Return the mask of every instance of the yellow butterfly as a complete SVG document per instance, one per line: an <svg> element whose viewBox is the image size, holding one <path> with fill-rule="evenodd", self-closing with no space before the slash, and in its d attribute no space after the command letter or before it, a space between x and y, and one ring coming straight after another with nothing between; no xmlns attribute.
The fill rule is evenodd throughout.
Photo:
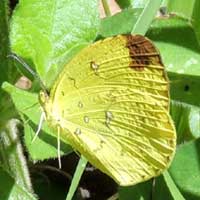
<svg viewBox="0 0 200 200"><path fill-rule="evenodd" d="M90 163L114 179L120 185L126 186L135 184L149 179L160 174L165 169L169 166L174 154L176 145L176 135L174 126L169 114L169 83L159 54L152 42L143 36L137 35L121 35L98 41L85 48L68 63L58 77L49 95L44 92L40 92L40 101L48 123L55 131L62 140L69 142L74 149L78 151L88 159Z"/></svg>

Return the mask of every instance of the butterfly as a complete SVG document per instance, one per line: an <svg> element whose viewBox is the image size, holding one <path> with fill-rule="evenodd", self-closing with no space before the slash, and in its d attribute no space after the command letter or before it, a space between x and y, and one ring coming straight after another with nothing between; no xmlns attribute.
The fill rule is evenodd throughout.
<svg viewBox="0 0 200 200"><path fill-rule="evenodd" d="M79 152L94 166L114 179L120 185L124 186L133 185L159 175L164 170L168 167L173 157L176 146L176 134L174 126L169 113L169 83L159 52L150 40L141 35L119 35L98 41L81 50L70 62L66 64L63 70L58 76L49 94L43 91L40 94L39 99L48 124L60 138L70 144L75 150Z"/></svg>

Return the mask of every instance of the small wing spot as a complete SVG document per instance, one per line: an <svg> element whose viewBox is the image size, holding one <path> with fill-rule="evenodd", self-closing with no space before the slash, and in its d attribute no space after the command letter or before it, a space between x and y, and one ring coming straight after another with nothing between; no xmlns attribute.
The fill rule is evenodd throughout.
<svg viewBox="0 0 200 200"><path fill-rule="evenodd" d="M83 107L83 103L79 101L78 103L78 107L81 108Z"/></svg>
<svg viewBox="0 0 200 200"><path fill-rule="evenodd" d="M166 159L167 162L171 161L170 160L170 156L167 156Z"/></svg>
<svg viewBox="0 0 200 200"><path fill-rule="evenodd" d="M77 135L80 135L81 133L81 129L77 128L74 133Z"/></svg>
<svg viewBox="0 0 200 200"><path fill-rule="evenodd" d="M85 123L89 123L89 117L88 116L84 116L84 121Z"/></svg>
<svg viewBox="0 0 200 200"><path fill-rule="evenodd" d="M93 69L96 74L99 68L99 65L97 64L93 61L91 61L90 64L91 68Z"/></svg>
<svg viewBox="0 0 200 200"><path fill-rule="evenodd" d="M109 125L111 121L114 117L112 113L113 112L107 111L105 112L106 118L106 124Z"/></svg>
<svg viewBox="0 0 200 200"><path fill-rule="evenodd" d="M62 96L66 95L65 94L64 91L61 91Z"/></svg>

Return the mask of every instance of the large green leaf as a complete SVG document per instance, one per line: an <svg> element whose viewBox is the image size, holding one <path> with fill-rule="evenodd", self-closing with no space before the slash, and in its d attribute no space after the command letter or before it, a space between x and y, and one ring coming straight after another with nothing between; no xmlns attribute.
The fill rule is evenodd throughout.
<svg viewBox="0 0 200 200"><path fill-rule="evenodd" d="M181 145L178 149L176 154L169 171L172 177L172 178L186 199L192 200L196 200L200 199L200 192L199 188L200 178L200 156L199 151L200 153L200 139L193 141L186 144Z"/></svg>
<svg viewBox="0 0 200 200"><path fill-rule="evenodd" d="M35 65L36 70L46 85L49 87L62 67L69 58L69 54L76 49L85 44L91 43L96 37L99 26L98 7L98 1L96 0L91 1L79 0L75 0L71 1L67 0L60 1L54 0L48 0L44 1L36 0L20 0L14 12L11 25L11 46L13 51L24 58L31 65Z"/></svg>
<svg viewBox="0 0 200 200"><path fill-rule="evenodd" d="M42 130L41 130L39 135L33 143L32 141L34 136L37 130L38 125L41 114L41 110L39 105L38 102L38 96L35 94L24 91L13 86L5 82L3 85L3 89L8 92L11 96L14 103L24 122L25 136L25 143L30 155L33 160L42 160L54 157L57 157L57 142L56 133L52 132L45 122L44 122ZM70 146L66 144L66 140L65 143L61 142L61 154L66 154L71 152L72 151Z"/></svg>

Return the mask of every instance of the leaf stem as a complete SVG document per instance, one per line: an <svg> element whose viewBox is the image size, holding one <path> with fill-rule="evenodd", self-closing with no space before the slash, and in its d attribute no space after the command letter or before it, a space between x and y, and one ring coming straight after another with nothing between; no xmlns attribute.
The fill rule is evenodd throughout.
<svg viewBox="0 0 200 200"><path fill-rule="evenodd" d="M105 13L106 16L111 16L111 13L110 8L108 4L107 0L102 0L102 3Z"/></svg>
<svg viewBox="0 0 200 200"><path fill-rule="evenodd" d="M149 0L146 4L146 5L143 10L133 28L131 32L132 33L136 34L145 35L147 31L148 30L150 25L156 14L156 13L159 9L162 2L162 0Z"/></svg>

